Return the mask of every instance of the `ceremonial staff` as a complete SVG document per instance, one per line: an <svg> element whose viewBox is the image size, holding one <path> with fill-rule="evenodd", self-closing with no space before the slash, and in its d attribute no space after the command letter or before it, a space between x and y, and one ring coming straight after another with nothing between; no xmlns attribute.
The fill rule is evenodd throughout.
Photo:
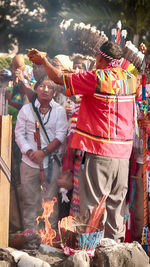
<svg viewBox="0 0 150 267"><path fill-rule="evenodd" d="M148 199L147 188L147 184L146 165L146 130L144 127L143 132L143 177L144 195L144 225L142 235L142 245L144 245L144 250L147 251L149 242L149 238L148 219ZM145 66L146 66L145 61L145 57L143 61L142 68L143 73L142 76L142 102L141 107L142 117L145 118L146 116L147 108L148 110L146 99L146 83ZM143 43L140 45L140 49L142 53L145 53L146 51L146 47Z"/></svg>
<svg viewBox="0 0 150 267"><path fill-rule="evenodd" d="M37 144L37 149L40 150L41 150L41 144L40 135L39 126L39 122L37 121L35 121L35 127L36 131L34 133L34 138ZM44 181L45 177L44 168L43 167L43 163L40 163L39 167L40 165L40 173L41 181Z"/></svg>

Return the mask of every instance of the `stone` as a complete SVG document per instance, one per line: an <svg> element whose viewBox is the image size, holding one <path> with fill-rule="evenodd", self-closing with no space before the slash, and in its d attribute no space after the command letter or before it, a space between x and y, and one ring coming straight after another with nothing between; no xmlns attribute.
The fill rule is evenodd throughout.
<svg viewBox="0 0 150 267"><path fill-rule="evenodd" d="M99 246L106 247L116 245L117 245L117 242L115 240L108 238L102 238L99 243L101 245Z"/></svg>
<svg viewBox="0 0 150 267"><path fill-rule="evenodd" d="M51 246L50 246L46 244L41 244L39 248L39 251L40 253L49 255L56 254L64 255L65 254L61 251L63 250L60 250Z"/></svg>
<svg viewBox="0 0 150 267"><path fill-rule="evenodd" d="M28 256L28 253L22 251L16 250L10 248L6 248L6 250L8 250L13 257L15 262L17 263L21 258L23 256Z"/></svg>
<svg viewBox="0 0 150 267"><path fill-rule="evenodd" d="M11 263L10 263L6 261L0 261L0 267L11 267L12 266Z"/></svg>
<svg viewBox="0 0 150 267"><path fill-rule="evenodd" d="M94 267L144 267L150 267L149 260L149 258L143 249L141 245L137 242L133 242L133 243L118 243L108 246L103 246L105 247L100 246L96 248L95 255L92 260L91 262L91 266Z"/></svg>
<svg viewBox="0 0 150 267"><path fill-rule="evenodd" d="M90 267L90 259L86 252L87 251L82 250L84 251L77 252L74 254L70 256L64 261L60 264L59 263L59 267Z"/></svg>
<svg viewBox="0 0 150 267"><path fill-rule="evenodd" d="M26 266L31 267L50 267L50 264L46 262L43 261L43 260L27 255L29 256L23 255L19 261L18 263L18 267L28 267Z"/></svg>
<svg viewBox="0 0 150 267"><path fill-rule="evenodd" d="M14 257L12 256L10 252L5 249L0 248L0 266L9 266L16 267L17 265L14 260Z"/></svg>

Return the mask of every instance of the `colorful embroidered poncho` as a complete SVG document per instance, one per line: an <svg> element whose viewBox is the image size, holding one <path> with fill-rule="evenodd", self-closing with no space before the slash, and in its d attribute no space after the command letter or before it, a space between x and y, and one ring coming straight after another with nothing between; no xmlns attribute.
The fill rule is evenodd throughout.
<svg viewBox="0 0 150 267"><path fill-rule="evenodd" d="M106 70L99 70L80 73L76 73L63 76L63 80L66 94L69 96L77 94L81 94L83 95L77 124L72 143L72 147L75 148L92 153L105 156L120 158L129 158L131 153L133 138L134 108L135 93L136 91L136 77L127 71L120 68L111 68Z"/></svg>

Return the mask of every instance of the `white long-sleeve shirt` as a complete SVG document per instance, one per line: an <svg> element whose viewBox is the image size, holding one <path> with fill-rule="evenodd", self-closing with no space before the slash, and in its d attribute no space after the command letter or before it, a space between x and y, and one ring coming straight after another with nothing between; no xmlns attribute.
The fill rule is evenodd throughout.
<svg viewBox="0 0 150 267"><path fill-rule="evenodd" d="M30 160L26 153L29 149L32 149L33 151L37 151L37 144L35 140L34 141L35 123L36 119L31 110L31 104L25 104L21 109L18 114L17 119L15 130L15 139L21 151L22 155L22 161L23 161L30 166L34 168L39 168L39 165ZM49 112L45 115L43 119L43 123L47 122L45 126L46 131L49 137L50 141L52 141L56 138L62 143L63 143L66 136L68 123L65 109L57 103L52 99L50 102L51 110L50 115L49 117ZM44 137L40 131L41 144L41 148L43 148L47 146L47 144ZM45 157L43 161L43 167L46 168L48 167L48 157ZM38 109L39 111L40 106L40 102L36 98L35 105ZM63 146L61 144L60 146L57 150L58 152L56 153L62 153Z"/></svg>

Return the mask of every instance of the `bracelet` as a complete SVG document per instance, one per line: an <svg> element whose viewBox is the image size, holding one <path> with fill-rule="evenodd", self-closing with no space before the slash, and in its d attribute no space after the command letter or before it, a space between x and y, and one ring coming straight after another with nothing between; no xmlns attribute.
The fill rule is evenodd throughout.
<svg viewBox="0 0 150 267"><path fill-rule="evenodd" d="M21 81L21 83L26 84L28 84L28 80L27 79L23 79L25 80Z"/></svg>
<svg viewBox="0 0 150 267"><path fill-rule="evenodd" d="M26 152L27 157L28 156L29 158L30 153L34 150L30 149Z"/></svg>
<svg viewBox="0 0 150 267"><path fill-rule="evenodd" d="M45 156L46 156L50 153L45 149L47 148L43 148L42 150Z"/></svg>

